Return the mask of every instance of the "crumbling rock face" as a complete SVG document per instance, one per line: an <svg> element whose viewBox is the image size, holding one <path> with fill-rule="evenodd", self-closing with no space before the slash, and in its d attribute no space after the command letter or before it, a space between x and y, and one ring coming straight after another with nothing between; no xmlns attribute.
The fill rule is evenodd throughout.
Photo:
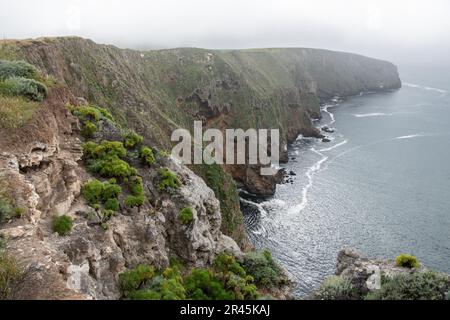
<svg viewBox="0 0 450 320"><path fill-rule="evenodd" d="M65 106L66 102L76 103L68 92L62 93L56 88L39 111L22 130L8 137L2 136L0 159L0 173L18 207L27 208L24 217L1 226L0 232L7 237L7 249L26 270L25 277L13 291L12 298L23 299L119 299L118 275L126 269L142 264L149 264L157 268L168 267L170 257L178 257L189 266L209 266L219 252L227 251L238 257L243 254L235 242L220 232L221 220L220 205L213 192L202 180L187 168L170 159L161 160L163 164L177 174L182 181L182 186L171 194L157 191L158 174L155 168L139 168L149 202L138 208L129 209L124 208L108 221L108 230L103 230L94 209L88 206L80 195L81 185L92 177L87 173L80 160L82 156L81 140L78 134L78 123ZM64 214L73 218L74 225L70 234L62 237L52 231L52 220L54 216ZM194 214L192 222L183 225L178 216L183 207L192 207ZM117 136L117 129L108 127L103 134Z"/></svg>

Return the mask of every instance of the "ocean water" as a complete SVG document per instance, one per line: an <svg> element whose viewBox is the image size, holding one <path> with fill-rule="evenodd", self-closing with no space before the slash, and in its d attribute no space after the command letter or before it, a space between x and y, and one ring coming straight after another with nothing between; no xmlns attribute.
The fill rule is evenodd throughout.
<svg viewBox="0 0 450 320"><path fill-rule="evenodd" d="M286 268L296 282L295 295L300 296L306 294L318 286L325 277L334 273L337 253L342 247L353 247L370 257L393 258L403 252L416 255L424 265L445 272L450 271L450 87L434 87L430 85L405 81L401 90L385 93L367 94L342 100L337 97L323 108L323 119L315 124L320 127L326 125L335 129L334 133L326 134L333 140L327 144L316 139L299 137L289 148L290 160L284 167L289 171L294 171L293 182L278 186L275 196L263 201L241 200L250 239L257 248L267 248L271 250L275 258Z"/></svg>

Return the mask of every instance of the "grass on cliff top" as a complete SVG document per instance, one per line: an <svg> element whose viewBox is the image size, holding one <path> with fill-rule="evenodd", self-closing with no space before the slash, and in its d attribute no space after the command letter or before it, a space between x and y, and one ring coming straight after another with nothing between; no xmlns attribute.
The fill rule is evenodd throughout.
<svg viewBox="0 0 450 320"><path fill-rule="evenodd" d="M0 95L0 129L15 129L20 127L24 125L27 121L31 119L36 111L39 107L39 103L32 101L30 101L22 97L6 96Z"/></svg>

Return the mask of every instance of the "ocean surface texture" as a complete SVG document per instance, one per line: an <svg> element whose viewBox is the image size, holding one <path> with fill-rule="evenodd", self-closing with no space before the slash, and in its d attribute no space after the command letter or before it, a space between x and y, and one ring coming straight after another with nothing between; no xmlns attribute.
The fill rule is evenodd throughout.
<svg viewBox="0 0 450 320"><path fill-rule="evenodd" d="M402 89L393 92L361 95L343 100L337 97L323 108L323 119L317 122L317 127L328 126L336 131L325 134L333 141L326 143L316 139L299 137L290 148L290 162L284 166L286 170L295 172L292 183L278 186L274 197L266 200L242 200L249 236L257 248L269 248L277 260L290 272L297 283L296 295L306 294L319 285L325 277L334 273L337 253L342 248L346 246L355 248L372 257L394 258L404 252L416 255L423 264L441 271L450 272L450 97L447 87L441 88L404 82Z"/></svg>

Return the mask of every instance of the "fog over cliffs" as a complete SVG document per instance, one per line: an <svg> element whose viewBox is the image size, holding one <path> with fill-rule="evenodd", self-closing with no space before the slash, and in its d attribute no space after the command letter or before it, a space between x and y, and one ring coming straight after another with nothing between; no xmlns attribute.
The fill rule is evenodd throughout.
<svg viewBox="0 0 450 320"><path fill-rule="evenodd" d="M53 0L35 1L19 0L2 3L0 14L0 36L4 38L23 38L47 36L78 35L102 43L110 43L123 47L143 49L181 47L198 47L214 49L232 48L303 47L323 48L358 53L388 60L405 67L427 65L444 62L450 49L450 43L448 39L450 2L443 0L426 1L422 0L402 1L366 1L348 0L344 3L331 0L300 0L263 1L251 0L245 1L229 0L208 1L204 0L184 1L169 0L143 1L99 0L94 2L85 0Z"/></svg>

